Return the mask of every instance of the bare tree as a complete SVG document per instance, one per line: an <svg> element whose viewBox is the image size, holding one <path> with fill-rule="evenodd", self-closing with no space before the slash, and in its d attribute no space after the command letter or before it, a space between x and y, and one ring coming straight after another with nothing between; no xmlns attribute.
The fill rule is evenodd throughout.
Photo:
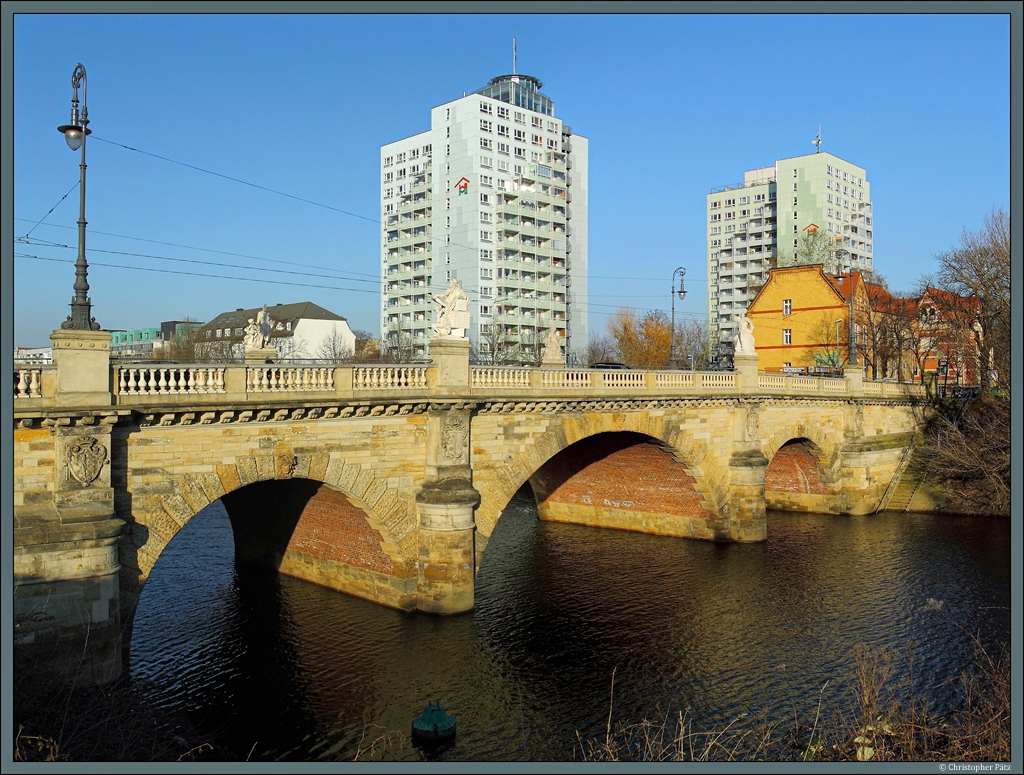
<svg viewBox="0 0 1024 775"><path fill-rule="evenodd" d="M703 369L712 356L714 349L714 333L708 325L697 320L687 320L676 324L674 343L677 361L694 369Z"/></svg>
<svg viewBox="0 0 1024 775"><path fill-rule="evenodd" d="M584 354L581 360L587 365L595 363L615 361L617 358L617 354L614 342L608 336L599 336L589 340Z"/></svg>
<svg viewBox="0 0 1024 775"><path fill-rule="evenodd" d="M331 363L348 362L352 361L355 355L353 348L347 344L344 337L335 325L328 334L322 338L316 349L314 355L316 359Z"/></svg>
<svg viewBox="0 0 1024 775"><path fill-rule="evenodd" d="M972 299L971 307L960 311L970 316L969 328L981 361L978 368L981 388L987 393L991 387L993 371L1001 388L1008 387L1010 376L1011 319L1010 314L1010 219L1001 208L994 208L985 218L981 229L977 231L964 229L959 245L936 256L940 267L934 279L935 287L948 291L963 299Z"/></svg>

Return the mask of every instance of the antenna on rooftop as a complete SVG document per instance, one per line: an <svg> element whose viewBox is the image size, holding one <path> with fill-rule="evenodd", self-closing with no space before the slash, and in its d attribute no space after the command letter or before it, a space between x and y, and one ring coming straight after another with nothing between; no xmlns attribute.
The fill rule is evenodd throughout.
<svg viewBox="0 0 1024 775"><path fill-rule="evenodd" d="M816 147L816 153L820 152L821 136L821 126L819 123L818 132L816 138L812 142Z"/></svg>
<svg viewBox="0 0 1024 775"><path fill-rule="evenodd" d="M513 61L512 74L515 75L516 73L516 41L515 28L514 26L513 39Z"/></svg>

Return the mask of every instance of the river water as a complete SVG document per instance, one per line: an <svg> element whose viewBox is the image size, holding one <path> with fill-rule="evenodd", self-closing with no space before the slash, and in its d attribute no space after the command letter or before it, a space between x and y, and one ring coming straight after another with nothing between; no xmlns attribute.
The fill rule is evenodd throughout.
<svg viewBox="0 0 1024 775"><path fill-rule="evenodd" d="M580 741L602 736L611 711L613 722L663 721L683 711L697 728L720 728L765 714L779 720L854 706L849 684L858 650L889 647L913 656L916 689L934 697L939 713L952 709L956 677L974 661L973 632L989 650L1010 640L1010 520L897 513L855 517L769 512L767 543L719 544L539 521L531 496L521 493L509 503L490 540L477 578L475 611L452 617L402 613L290 578L234 566L231 527L219 501L192 519L168 545L144 587L131 641L131 677L159 706L186 713L196 731L233 751L239 760L570 761L580 758ZM408 741L411 721L436 699L459 725L454 743L441 750L423 750Z"/></svg>

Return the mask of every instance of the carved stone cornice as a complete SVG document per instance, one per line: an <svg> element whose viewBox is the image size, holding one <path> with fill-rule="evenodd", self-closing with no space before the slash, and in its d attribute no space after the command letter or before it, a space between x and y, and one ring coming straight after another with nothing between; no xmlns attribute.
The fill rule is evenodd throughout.
<svg viewBox="0 0 1024 775"><path fill-rule="evenodd" d="M412 402L406 403L373 402L342 404L333 402L328 404L309 406L285 407L277 406L253 407L242 409L235 407L219 409L214 408L133 410L132 421L140 427L163 426L269 423L369 417L386 417L425 414L429 404Z"/></svg>

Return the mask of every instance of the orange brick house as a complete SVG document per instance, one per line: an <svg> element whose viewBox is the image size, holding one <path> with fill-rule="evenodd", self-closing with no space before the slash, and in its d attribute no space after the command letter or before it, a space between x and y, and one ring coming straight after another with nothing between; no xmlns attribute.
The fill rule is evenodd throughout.
<svg viewBox="0 0 1024 775"><path fill-rule="evenodd" d="M850 275L835 277L825 275L822 264L771 269L768 280L749 303L746 313L754 325L754 338L761 371L837 369L845 365L850 309L849 298L851 283L853 288L855 333L859 353L867 344L867 320L870 308L867 286L860 272L855 271Z"/></svg>

